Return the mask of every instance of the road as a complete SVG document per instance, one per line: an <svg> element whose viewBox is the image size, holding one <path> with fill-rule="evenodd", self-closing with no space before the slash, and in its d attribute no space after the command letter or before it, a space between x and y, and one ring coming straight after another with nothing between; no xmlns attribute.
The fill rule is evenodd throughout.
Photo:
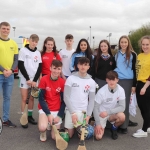
<svg viewBox="0 0 150 150"><path fill-rule="evenodd" d="M45 142L40 142L39 137L39 133L37 125L31 125L30 123L28 129L23 129L20 125L19 121L20 117L20 104L21 100L20 93L18 86L18 79L15 79L14 85L11 102L10 119L11 121L17 125L17 128L13 128L5 127L4 126L2 134L0 137L0 150L56 150L55 143L56 142L52 140L50 136L50 132L47 132L47 141ZM86 141L86 144L87 150L150 150L150 135L146 138L136 138L132 137L132 135L135 131L141 127L142 123L142 119L139 110L138 110L135 118L131 117L132 122L133 121L137 121L139 125L140 126L134 127L129 127L128 130L128 134L122 135L124 134L118 134L119 136L120 137L116 140L112 140L110 136L110 132L109 129L106 130L103 138L101 141L97 141L92 139ZM76 134L74 136L70 141L67 150L77 150L79 140ZM34 113L33 115L36 120L38 119L38 114L37 105L38 101L36 99L35 102ZM0 113L2 117L2 98L0 95Z"/></svg>

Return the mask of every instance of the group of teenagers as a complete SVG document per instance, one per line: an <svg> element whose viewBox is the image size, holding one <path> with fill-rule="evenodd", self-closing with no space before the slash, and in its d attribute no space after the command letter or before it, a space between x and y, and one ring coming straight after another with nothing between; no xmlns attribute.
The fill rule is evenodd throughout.
<svg viewBox="0 0 150 150"><path fill-rule="evenodd" d="M23 114L28 93L28 88L33 87L38 87L39 89L38 105L39 115L38 126L40 133L40 141L47 141L46 132L47 130L51 130L52 139L56 139L51 125L55 124L58 130L59 130L64 119L64 129L68 132L70 139L73 135L75 126L83 122L84 116L83 111L86 111L86 123L88 124L91 117L94 116L94 135L97 140L99 140L103 137L107 122L108 120L111 124L110 130L112 139L116 140L118 137L117 131L126 135L128 126L135 126L138 124L129 120L129 106L131 94L136 93L137 101L143 120L143 124L142 129L137 130L133 135L135 137L147 137L150 132L150 73L150 36L148 35L141 38L139 42L141 50L141 53L137 56L132 47L128 36L121 36L118 43L118 52L113 57L110 45L107 40L101 40L98 47L96 56L94 56L87 40L85 39L81 39L78 44L76 49L73 49L74 36L70 34L65 35L65 40L66 48L61 50L58 54L56 48L56 44L54 38L48 36L44 41L41 52L36 49L39 39L38 35L32 34L29 39L29 44L25 45L25 47L21 48L18 55L17 44L12 40L8 38L10 30L10 24L6 22L2 22L0 25L0 90L3 89L3 125L11 127L17 127L9 119L9 110L10 100L13 83L13 72L18 63L19 75L19 84L21 95L21 110ZM37 124L32 115L33 113L34 99L31 95L28 106L28 122L35 125ZM98 84L99 89L97 92L96 88ZM29 126L27 125L21 127L27 128ZM9 86L11 80L11 87Z"/></svg>

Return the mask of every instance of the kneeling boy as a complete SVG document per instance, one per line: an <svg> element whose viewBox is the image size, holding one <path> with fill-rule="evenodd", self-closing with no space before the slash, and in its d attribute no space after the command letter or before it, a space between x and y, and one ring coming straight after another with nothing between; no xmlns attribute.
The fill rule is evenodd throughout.
<svg viewBox="0 0 150 150"><path fill-rule="evenodd" d="M46 141L46 130L49 122L52 126L53 121L54 122L57 128L58 129L59 129L62 122L62 118L64 114L65 104L60 98L60 94L62 91L63 93L65 80L59 77L62 70L62 62L58 60L53 60L50 68L51 72L52 73L41 78L39 85L40 92L39 95L39 102L38 106L39 110L39 123L38 128L39 126L39 131L41 132L40 136L40 140L42 141ZM55 139L54 133L52 129L51 132L52 139Z"/></svg>
<svg viewBox="0 0 150 150"><path fill-rule="evenodd" d="M87 124L92 113L94 107L95 91L95 86L96 86L95 82L91 77L91 76L87 74L87 70L88 70L90 66L89 67L90 62L88 58L84 57L83 57L78 60L78 65L79 71L75 73L68 77L65 84L64 93L64 100L66 104L67 109L66 110L65 123L64 125L65 127L68 131L70 138L74 133L74 123L75 125L78 121L83 122L83 115L82 111L85 111L87 115L86 120Z"/></svg>
<svg viewBox="0 0 150 150"><path fill-rule="evenodd" d="M117 84L119 80L118 78L118 74L114 71L109 71L106 76L106 80L107 84L104 86L97 92L95 101L94 110L93 112L94 116L96 125L95 128L95 136L97 140L100 140L102 137L104 133L104 128L105 130L107 120L112 124L111 129L110 128L112 135L112 139L116 140L118 137L117 132L117 128L124 122L125 118L124 112L125 108L125 94L124 90L121 86Z"/></svg>

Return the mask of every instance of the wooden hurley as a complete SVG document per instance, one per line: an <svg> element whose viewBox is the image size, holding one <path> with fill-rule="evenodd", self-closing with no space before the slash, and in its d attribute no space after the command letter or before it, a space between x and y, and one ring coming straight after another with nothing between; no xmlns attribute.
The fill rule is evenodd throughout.
<svg viewBox="0 0 150 150"><path fill-rule="evenodd" d="M28 89L28 94L26 102L26 105L23 113L20 119L20 122L22 126L24 126L28 124L28 106L29 100L31 93L31 88Z"/></svg>
<svg viewBox="0 0 150 150"><path fill-rule="evenodd" d="M84 113L84 118L82 128L80 140L79 145L77 150L86 150L85 142L84 133L85 135L85 131L86 119L85 121L86 116L86 112L82 111L83 115Z"/></svg>
<svg viewBox="0 0 150 150"><path fill-rule="evenodd" d="M65 150L68 146L68 144L60 135L55 125L54 124L53 122L52 128L53 128L56 140L56 145L57 149L61 150Z"/></svg>

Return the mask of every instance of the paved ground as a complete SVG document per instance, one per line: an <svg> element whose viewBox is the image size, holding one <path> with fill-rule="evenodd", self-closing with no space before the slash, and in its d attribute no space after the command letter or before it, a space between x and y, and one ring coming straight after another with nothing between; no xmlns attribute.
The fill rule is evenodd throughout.
<svg viewBox="0 0 150 150"><path fill-rule="evenodd" d="M46 142L40 142L39 138L39 134L37 126L31 125L29 123L29 127L28 129L24 129L20 126L19 122L20 116L21 115L17 113L20 111L20 92L18 86L17 88L18 83L18 79L15 79L15 80L12 97L11 105L10 118L17 126L17 128L12 128L4 127L2 134L0 137L0 150L56 150L55 143L51 138L49 132L47 132L47 134L48 138ZM134 121L138 121L139 125L138 127L132 127L128 128L128 134L124 135L120 134L118 140L115 140L115 141L111 139L109 130L106 130L105 134L102 140L100 141L93 141L93 139L86 141L86 144L87 150L150 150L150 136L146 138L133 138L131 134L140 128L142 123L141 116L138 109L138 111L137 116L134 118L130 118ZM77 150L79 140L76 135L70 141L67 150ZM37 107L37 101L35 101L34 117L37 121L38 118ZM0 113L2 117L2 97L0 97Z"/></svg>

